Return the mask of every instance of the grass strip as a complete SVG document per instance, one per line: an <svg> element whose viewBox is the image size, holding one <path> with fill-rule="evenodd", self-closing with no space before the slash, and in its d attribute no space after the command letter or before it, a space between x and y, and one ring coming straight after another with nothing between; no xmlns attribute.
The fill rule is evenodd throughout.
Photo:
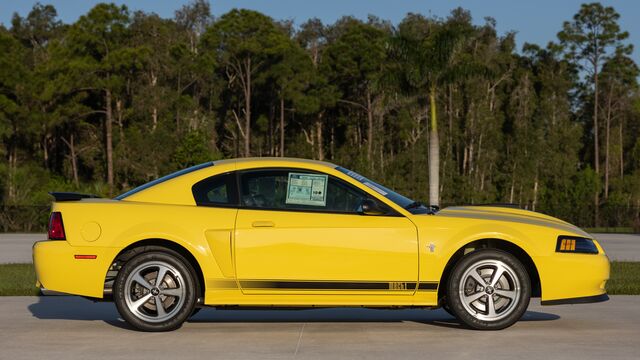
<svg viewBox="0 0 640 360"><path fill-rule="evenodd" d="M631 227L593 227L591 228L584 228L585 231L592 234L595 233L606 233L627 234L633 234L638 232Z"/></svg>
<svg viewBox="0 0 640 360"><path fill-rule="evenodd" d="M35 286L36 279L33 264L0 264L0 296L28 296L39 295L39 290ZM615 261L611 263L611 277L607 284L607 292L611 295L640 295L640 262L619 262Z"/></svg>
<svg viewBox="0 0 640 360"><path fill-rule="evenodd" d="M0 264L0 296L26 296L39 295L40 293L39 289L35 287L36 277L33 264Z"/></svg>
<svg viewBox="0 0 640 360"><path fill-rule="evenodd" d="M613 261L611 264L611 275L606 287L609 295L640 295L640 262L625 262Z"/></svg>

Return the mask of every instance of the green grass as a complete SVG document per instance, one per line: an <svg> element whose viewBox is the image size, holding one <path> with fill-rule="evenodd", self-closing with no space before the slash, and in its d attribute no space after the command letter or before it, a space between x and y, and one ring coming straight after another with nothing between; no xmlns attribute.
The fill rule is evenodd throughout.
<svg viewBox="0 0 640 360"><path fill-rule="evenodd" d="M36 278L34 268L32 264L2 264L0 267L0 296L16 296L39 295L39 289L35 287Z"/></svg>
<svg viewBox="0 0 640 360"><path fill-rule="evenodd" d="M611 277L606 286L608 294L613 295L640 295L640 262L614 262L611 263Z"/></svg>
<svg viewBox="0 0 640 360"><path fill-rule="evenodd" d="M36 279L33 264L0 264L0 296L16 296L39 295L39 291L35 286ZM610 295L640 295L640 262L611 262L611 278L607 284L607 290Z"/></svg>
<svg viewBox="0 0 640 360"><path fill-rule="evenodd" d="M591 228L585 228L584 230L589 233L611 233L628 234L632 234L637 232L631 227L593 227Z"/></svg>

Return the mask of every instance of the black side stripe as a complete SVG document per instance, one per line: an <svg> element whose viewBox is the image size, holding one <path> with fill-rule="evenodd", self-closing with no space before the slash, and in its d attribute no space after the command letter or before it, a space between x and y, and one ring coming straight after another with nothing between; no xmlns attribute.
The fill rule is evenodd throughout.
<svg viewBox="0 0 640 360"><path fill-rule="evenodd" d="M432 291L437 290L438 282L422 282L418 284L415 282L355 282L333 281L295 281L249 280L240 280L241 288L258 290L263 289L300 290L367 290L374 291L378 290L382 291L386 290L399 291L409 291L416 290L416 284L419 291Z"/></svg>
<svg viewBox="0 0 640 360"><path fill-rule="evenodd" d="M438 286L438 283L436 282L421 282L419 285L418 290L421 291L433 291L437 290Z"/></svg>

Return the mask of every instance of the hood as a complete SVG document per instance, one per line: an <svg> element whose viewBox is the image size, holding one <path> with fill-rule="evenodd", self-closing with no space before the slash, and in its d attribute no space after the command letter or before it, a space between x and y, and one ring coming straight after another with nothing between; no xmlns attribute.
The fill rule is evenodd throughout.
<svg viewBox="0 0 640 360"><path fill-rule="evenodd" d="M448 207L436 213L434 216L461 218L481 220L498 221L516 223L554 228L560 231L591 238L590 235L576 226L559 219L544 214L512 207L488 206L455 206L453 207Z"/></svg>

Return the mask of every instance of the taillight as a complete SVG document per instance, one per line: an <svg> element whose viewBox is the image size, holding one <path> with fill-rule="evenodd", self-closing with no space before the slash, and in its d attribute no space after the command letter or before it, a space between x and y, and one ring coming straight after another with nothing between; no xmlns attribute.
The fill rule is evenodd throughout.
<svg viewBox="0 0 640 360"><path fill-rule="evenodd" d="M50 216L48 230L48 238L51 240L66 240L66 238L62 218L61 212L52 212Z"/></svg>

